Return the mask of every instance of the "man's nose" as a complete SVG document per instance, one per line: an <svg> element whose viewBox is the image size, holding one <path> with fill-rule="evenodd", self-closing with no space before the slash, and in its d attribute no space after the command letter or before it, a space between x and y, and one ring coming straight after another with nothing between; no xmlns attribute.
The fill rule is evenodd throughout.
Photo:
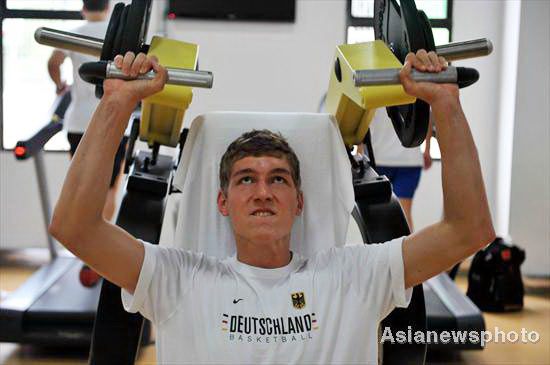
<svg viewBox="0 0 550 365"><path fill-rule="evenodd" d="M255 193L255 197L258 199L262 199L263 200L272 198L272 193L270 185L265 181L259 181L256 185Z"/></svg>

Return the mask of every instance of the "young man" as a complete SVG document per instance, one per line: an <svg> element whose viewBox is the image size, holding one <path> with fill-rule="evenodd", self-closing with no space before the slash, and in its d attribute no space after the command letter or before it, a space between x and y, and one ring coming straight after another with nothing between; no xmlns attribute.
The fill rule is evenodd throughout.
<svg viewBox="0 0 550 365"><path fill-rule="evenodd" d="M394 307L407 305L411 287L441 272L493 240L494 234L475 146L459 102L457 86L413 82L409 76L412 67L423 71L438 72L446 67L446 62L434 54L420 51L415 55L409 54L400 76L406 92L429 102L435 114L442 153L445 214L443 220L409 236L381 245L363 245L327 250L307 260L289 252L290 234L295 217L301 213L304 202L300 188L299 165L291 149L281 137L265 131L255 131L241 137L228 148L220 167L219 212L231 220L237 247L237 257L220 260L205 257L201 254L149 245L140 241L102 218L101 209L107 192L111 161L130 114L138 101L161 90L166 82L166 72L156 59L130 53L115 58L115 63L125 74L135 76L153 68L157 74L153 81L137 81L105 80L105 93L70 167L50 228L51 233L70 250L108 279L123 288L123 299L128 311L138 310L157 325L157 356L160 363L377 363L377 328L379 323Z"/></svg>

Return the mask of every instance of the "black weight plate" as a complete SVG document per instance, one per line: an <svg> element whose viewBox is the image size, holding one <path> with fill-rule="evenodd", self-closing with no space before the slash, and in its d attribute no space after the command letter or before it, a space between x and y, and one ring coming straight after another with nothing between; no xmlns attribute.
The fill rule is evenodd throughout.
<svg viewBox="0 0 550 365"><path fill-rule="evenodd" d="M112 59L111 55L112 55L116 34L119 27L122 14L125 7L123 3L117 3L113 9L112 13L106 32L104 39L100 60L107 61ZM102 84L97 84L95 90L95 96L100 99L103 95L103 89Z"/></svg>
<svg viewBox="0 0 550 365"><path fill-rule="evenodd" d="M125 7L123 3L117 3L114 8L109 22L105 36L100 59L106 61L111 60L111 56L114 44L115 37L119 26L122 13Z"/></svg>
<svg viewBox="0 0 550 365"><path fill-rule="evenodd" d="M114 24L109 35L112 39L110 42L110 53L105 55L108 57L104 60L113 60L116 55L120 54L120 46L124 27L125 27L128 10L128 6L126 6L122 3L118 3L117 6L122 5L118 8L120 8L120 15L117 14L118 23ZM103 95L103 89L102 84L96 86L95 92L96 98L101 98Z"/></svg>
<svg viewBox="0 0 550 365"><path fill-rule="evenodd" d="M429 125L430 105L421 100L417 99L417 101L413 104L390 107L386 108L388 116L390 117L395 130L398 137L404 147L415 147L420 146L425 139Z"/></svg>
<svg viewBox="0 0 550 365"><path fill-rule="evenodd" d="M403 62L408 50L407 40L403 31L403 27L400 10L398 5L390 0L379 0L374 2L374 26L375 38L384 41L400 61Z"/></svg>
<svg viewBox="0 0 550 365"><path fill-rule="evenodd" d="M427 16L424 11L418 9L419 19L423 29L426 48L427 51L435 51L436 49L435 43L432 30L431 25Z"/></svg>
<svg viewBox="0 0 550 365"><path fill-rule="evenodd" d="M399 5L396 0L374 0L374 22L375 38L383 40L399 60L403 63L408 53L423 49L430 50L425 29L426 24L417 10L413 0L401 0ZM417 100L414 104L386 108L387 112L392 121L395 131L404 147L415 147L420 145L425 139L429 122L429 115L430 109L429 105L421 100Z"/></svg>
<svg viewBox="0 0 550 365"><path fill-rule="evenodd" d="M409 52L416 52L421 49L426 49L427 47L425 40L423 25L419 13L413 0L405 0L400 2L401 6L400 11L403 24L403 28L405 30L407 44Z"/></svg>
<svg viewBox="0 0 550 365"><path fill-rule="evenodd" d="M127 20L129 9L129 5L126 5L122 13L120 24L116 32L113 49L111 55L111 59L114 59L115 56L120 54L124 56L124 53L121 47L122 47L122 42L125 30L127 24Z"/></svg>
<svg viewBox="0 0 550 365"><path fill-rule="evenodd" d="M125 53L130 50L136 54L142 50L142 46L145 42L145 38L147 31L150 16L151 6L150 0L133 0L129 8L121 44L121 51Z"/></svg>

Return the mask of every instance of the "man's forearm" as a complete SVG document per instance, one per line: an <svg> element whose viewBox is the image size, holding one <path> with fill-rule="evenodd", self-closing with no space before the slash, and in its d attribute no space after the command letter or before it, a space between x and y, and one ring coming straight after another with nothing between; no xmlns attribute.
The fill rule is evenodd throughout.
<svg viewBox="0 0 550 365"><path fill-rule="evenodd" d="M406 287L412 287L432 277L467 257L494 239L494 230L492 224L477 152L472 135L459 101L459 91L456 85L415 82L411 80L410 75L412 68L424 71L441 72L446 66L446 61L432 52L428 53L422 49L415 54L409 53L403 68L400 72L400 79L406 92L431 104L434 122L437 128L438 140L441 152L444 216L441 221L415 232L403 240L403 257Z"/></svg>
<svg viewBox="0 0 550 365"><path fill-rule="evenodd" d="M481 240L494 235L478 154L471 132L459 102L446 100L431 106L438 133L438 140L441 151L443 192L444 198L444 222L450 223L466 236L473 235L466 240Z"/></svg>
<svg viewBox="0 0 550 365"><path fill-rule="evenodd" d="M55 84L58 89L62 86L63 83L61 79L61 72L60 68L64 61L66 56L61 50L56 49L52 53L48 61L48 72L50 77Z"/></svg>
<svg viewBox="0 0 550 365"><path fill-rule="evenodd" d="M109 187L114 161L115 154L134 106L132 103L111 98L105 96L100 103L82 140L71 163L60 197L55 209L51 227L58 236L71 237L74 233L72 229L84 230L88 225L95 225L102 217L102 213Z"/></svg>
<svg viewBox="0 0 550 365"><path fill-rule="evenodd" d="M48 72L51 79L55 84L57 86L61 85L62 81L61 80L61 76L60 69L59 67L54 65L48 64Z"/></svg>

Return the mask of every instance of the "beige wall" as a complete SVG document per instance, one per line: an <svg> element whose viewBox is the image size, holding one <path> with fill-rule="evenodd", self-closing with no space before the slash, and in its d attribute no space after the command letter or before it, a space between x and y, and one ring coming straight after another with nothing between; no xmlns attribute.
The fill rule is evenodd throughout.
<svg viewBox="0 0 550 365"><path fill-rule="evenodd" d="M521 120L521 127L516 123L514 142L511 213L498 204L499 168L499 123L502 113L503 56L505 27L509 26L505 17L505 2L498 0L454 0L453 41L487 37L493 41L495 50L492 56L456 63L477 68L481 75L479 82L461 92L463 106L468 117L478 148L492 212L498 222L510 220L510 230L516 242L528 249L525 271L531 274L548 274L548 256L544 256L548 249L548 215L548 144L538 142L548 136L548 1L523 1L521 12L521 49L524 55L519 58L518 89L515 121ZM295 23L227 22L183 19L164 23L162 16L166 1L156 0L149 35L163 31L170 37L200 44L200 68L215 73L214 90L196 90L193 102L186 115L186 124L202 112L217 110L274 111L315 111L327 85L334 47L345 40L346 0L298 0ZM31 162L17 163L9 153L1 152L0 159L0 247L44 246L44 232L33 168ZM423 175L413 210L416 227L421 228L439 219L442 211L440 164ZM68 164L68 156L50 152L46 157L51 200L56 201ZM163 239L169 241L171 237L168 227ZM508 229L499 226L500 234L506 234ZM169 215L165 227L173 224Z"/></svg>

